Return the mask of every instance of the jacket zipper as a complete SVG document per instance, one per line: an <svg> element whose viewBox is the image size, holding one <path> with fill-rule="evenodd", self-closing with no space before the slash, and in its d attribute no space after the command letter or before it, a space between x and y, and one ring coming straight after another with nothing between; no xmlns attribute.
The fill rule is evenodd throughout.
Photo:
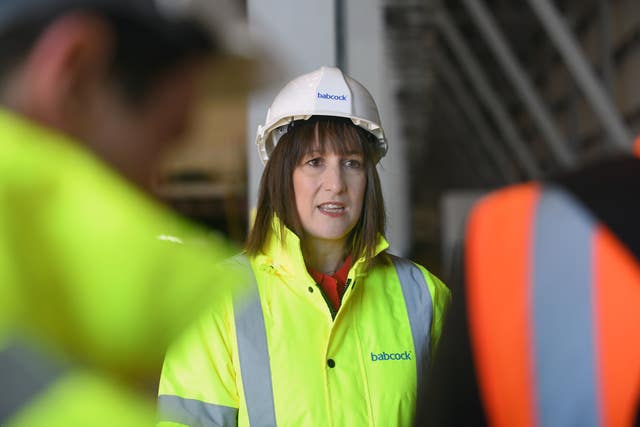
<svg viewBox="0 0 640 427"><path fill-rule="evenodd" d="M326 295L321 286L316 283L316 287L322 296L328 308L332 318L334 321L337 314L337 311L333 309L332 303L331 302Z"/></svg>
<svg viewBox="0 0 640 427"><path fill-rule="evenodd" d="M316 284L316 287L322 295L325 302L326 303L332 318L334 321L337 314L337 310L334 309L332 304L331 302L326 295L320 285ZM347 278L344 288L343 297L345 296L349 287L352 282L352 278ZM341 298L340 302L340 306L342 305L343 299Z"/></svg>

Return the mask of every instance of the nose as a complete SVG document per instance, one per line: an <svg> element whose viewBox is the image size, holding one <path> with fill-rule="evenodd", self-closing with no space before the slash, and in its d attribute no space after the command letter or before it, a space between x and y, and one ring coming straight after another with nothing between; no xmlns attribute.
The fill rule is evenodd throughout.
<svg viewBox="0 0 640 427"><path fill-rule="evenodd" d="M346 187L344 176L344 172L340 165L335 165L335 164L327 167L324 172L324 179L323 181L325 190L335 193L340 193L344 191Z"/></svg>

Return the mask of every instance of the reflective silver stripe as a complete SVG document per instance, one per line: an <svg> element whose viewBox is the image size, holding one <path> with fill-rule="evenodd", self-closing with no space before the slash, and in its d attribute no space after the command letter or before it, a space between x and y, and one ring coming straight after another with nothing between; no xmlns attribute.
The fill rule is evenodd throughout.
<svg viewBox="0 0 640 427"><path fill-rule="evenodd" d="M160 395L158 398L158 414L160 421L167 421L179 423L187 425L191 427L237 427L238 408L212 404L193 399L188 399L172 395Z"/></svg>
<svg viewBox="0 0 640 427"><path fill-rule="evenodd" d="M251 274L253 290L252 296L241 295L240 299L234 302L234 307L237 342L242 380L250 427L271 427L276 426L274 403L269 356L264 319L257 284L255 280L255 276ZM249 266L248 258L244 257L234 257L237 261Z"/></svg>
<svg viewBox="0 0 640 427"><path fill-rule="evenodd" d="M0 352L0 425L2 425L32 399L51 385L65 370L63 366L21 344L14 343Z"/></svg>
<svg viewBox="0 0 640 427"><path fill-rule="evenodd" d="M533 305L532 316L536 397L539 424L546 426L596 426L600 424L600 408L598 402L599 388L595 344L592 265L593 261L593 236L595 221L565 190L550 188L543 192L535 214L535 227L533 255L532 299Z"/></svg>
<svg viewBox="0 0 640 427"><path fill-rule="evenodd" d="M433 302L424 276L422 272L417 266L407 259L391 256L393 262L400 282L405 302L414 344L418 390L421 390L420 383L424 381L424 377L427 365L429 361L430 335L433 313Z"/></svg>

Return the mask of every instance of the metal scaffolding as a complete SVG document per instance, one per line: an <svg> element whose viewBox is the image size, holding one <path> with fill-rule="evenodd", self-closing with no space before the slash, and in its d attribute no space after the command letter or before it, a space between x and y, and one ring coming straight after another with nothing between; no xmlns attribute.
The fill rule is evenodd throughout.
<svg viewBox="0 0 640 427"><path fill-rule="evenodd" d="M609 137L611 142L616 148L629 151L632 144L632 137L614 105L582 53L580 48L571 31L561 17L554 5L548 0L527 0L537 15L543 26L560 53L562 58L601 122L605 132Z"/></svg>
<svg viewBox="0 0 640 427"><path fill-rule="evenodd" d="M500 177L507 183L516 181L517 177L497 137L491 128L481 116L479 105L464 87L462 80L457 71L447 58L441 53L435 56L434 61L437 72L449 87L455 101L462 113L461 116L467 119L474 134L478 135L479 141L492 162L495 166Z"/></svg>
<svg viewBox="0 0 640 427"><path fill-rule="evenodd" d="M576 163L575 156L568 147L566 142L558 130L551 116L536 89L512 52L491 14L485 6L482 0L463 0L464 4L514 87L539 128L543 137L558 163L565 167L573 167Z"/></svg>
<svg viewBox="0 0 640 427"><path fill-rule="evenodd" d="M529 147L524 141L502 103L499 97L491 87L478 62L473 55L445 9L441 6L435 18L436 24L460 63L463 70L467 75L478 95L494 119L503 137L524 169L528 178L537 178L542 174L537 162Z"/></svg>

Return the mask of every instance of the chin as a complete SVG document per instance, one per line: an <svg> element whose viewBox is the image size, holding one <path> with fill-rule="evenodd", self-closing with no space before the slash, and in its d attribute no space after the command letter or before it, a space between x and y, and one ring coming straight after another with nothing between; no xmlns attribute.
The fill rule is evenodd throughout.
<svg viewBox="0 0 640 427"><path fill-rule="evenodd" d="M350 232L343 230L332 232L323 231L325 232L309 233L314 237L318 239L334 241L345 240Z"/></svg>

